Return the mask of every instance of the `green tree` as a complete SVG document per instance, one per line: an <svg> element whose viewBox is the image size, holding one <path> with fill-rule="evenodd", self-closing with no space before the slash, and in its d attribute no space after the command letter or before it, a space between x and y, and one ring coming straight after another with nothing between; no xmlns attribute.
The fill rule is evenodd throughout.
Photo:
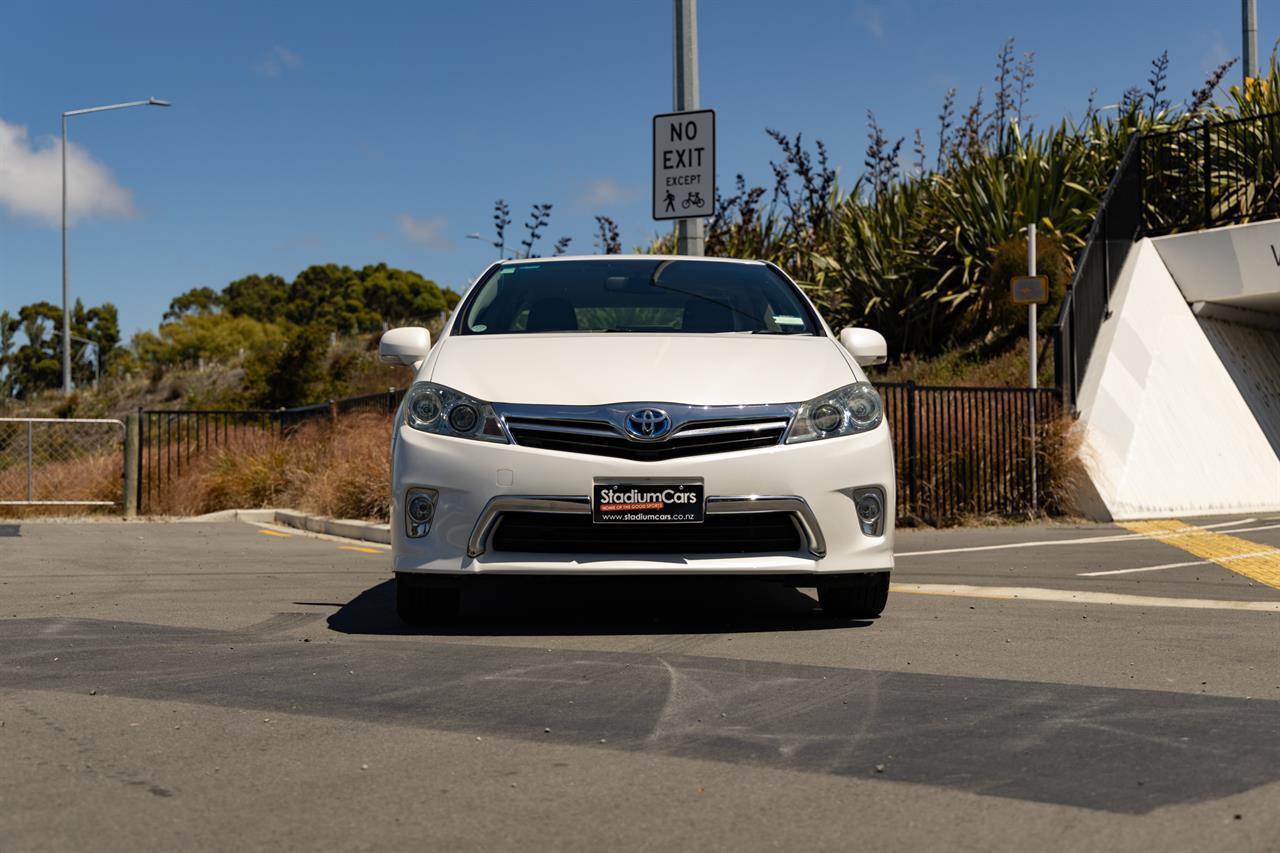
<svg viewBox="0 0 1280 853"><path fill-rule="evenodd" d="M58 341L52 331L61 327L62 310L48 302L37 302L19 309L18 321L26 343L13 354L10 368L14 395L25 399L43 390L59 387L61 383L61 365Z"/></svg>
<svg viewBox="0 0 1280 853"><path fill-rule="evenodd" d="M13 316L7 310L0 313L0 404L12 397L15 382L13 368L13 356L14 336L20 325L19 319Z"/></svg>
<svg viewBox="0 0 1280 853"><path fill-rule="evenodd" d="M346 333L358 331L350 320L361 312L361 307L354 291L358 281L358 275L350 267L328 264L324 265L314 265L300 272L288 289L288 299L284 317L290 322L300 326L305 326L319 322Z"/></svg>
<svg viewBox="0 0 1280 853"><path fill-rule="evenodd" d="M200 287L188 291L174 298L170 303L169 308L163 316L163 320L177 320L188 314L210 314L222 305L222 295L208 287Z"/></svg>
<svg viewBox="0 0 1280 853"><path fill-rule="evenodd" d="M374 266L367 266L360 271L360 283L356 294L359 310L352 319L358 331L370 332L382 329L384 325L393 326L412 324L424 324L451 307L444 293L435 283L412 271L389 268L385 263Z"/></svg>
<svg viewBox="0 0 1280 853"><path fill-rule="evenodd" d="M222 291L220 301L222 309L233 316L245 316L264 323L276 322L282 318L289 288L284 279L274 274L259 276L255 274L231 282Z"/></svg>
<svg viewBox="0 0 1280 853"><path fill-rule="evenodd" d="M197 314L185 315L175 322L163 323L156 332L146 331L135 334L132 345L139 358L147 364L164 366L195 365L202 359L214 361L229 361L239 356L242 352L251 354L282 345L288 336L280 324L263 322L246 316L233 316L223 313L203 315Z"/></svg>
<svg viewBox="0 0 1280 853"><path fill-rule="evenodd" d="M281 350L265 350L253 357L246 365L246 396L251 405L267 408L291 407L313 402L313 396L325 379L325 360L329 345L329 331L320 324L298 327Z"/></svg>

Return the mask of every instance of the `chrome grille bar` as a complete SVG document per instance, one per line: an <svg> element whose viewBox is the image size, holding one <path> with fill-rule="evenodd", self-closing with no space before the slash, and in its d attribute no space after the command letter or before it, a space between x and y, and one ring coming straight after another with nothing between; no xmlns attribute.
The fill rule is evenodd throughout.
<svg viewBox="0 0 1280 853"><path fill-rule="evenodd" d="M586 496L496 496L488 501L474 526L468 541L468 556L474 558L486 553L490 537L505 512L540 512L556 514L591 514L591 499ZM791 513L806 542L807 549L813 557L820 559L826 556L826 542L815 515L805 500L797 496L710 496L706 498L706 514L742 514L780 512Z"/></svg>
<svg viewBox="0 0 1280 853"><path fill-rule="evenodd" d="M558 406L495 404L495 409L515 444L556 451L649 461L768 447L781 441L799 405L793 404L729 406L697 406L678 404L621 403L599 406ZM644 408L659 408L671 418L671 431L661 438L643 439L629 433L625 427L627 415Z"/></svg>

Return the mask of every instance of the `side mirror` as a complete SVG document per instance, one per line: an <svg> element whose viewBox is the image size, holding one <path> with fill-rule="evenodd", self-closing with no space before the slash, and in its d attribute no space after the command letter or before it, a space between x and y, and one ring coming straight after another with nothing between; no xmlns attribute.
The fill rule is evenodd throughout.
<svg viewBox="0 0 1280 853"><path fill-rule="evenodd" d="M865 366L885 363L887 359L887 342L881 334L871 329L850 327L842 330L839 336L840 343L855 359L859 365Z"/></svg>
<svg viewBox="0 0 1280 853"><path fill-rule="evenodd" d="M379 345L379 359L386 363L411 366L425 358L431 348L430 333L425 327L402 327L389 330L381 337Z"/></svg>

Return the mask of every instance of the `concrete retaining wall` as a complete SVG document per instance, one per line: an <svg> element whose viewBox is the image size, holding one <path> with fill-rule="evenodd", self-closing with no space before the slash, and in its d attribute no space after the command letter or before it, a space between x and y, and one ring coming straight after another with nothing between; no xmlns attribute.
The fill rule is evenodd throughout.
<svg viewBox="0 0 1280 853"><path fill-rule="evenodd" d="M1199 297L1218 297L1253 308L1269 305L1271 285L1280 295L1280 276L1264 285L1236 277L1258 274L1259 265L1236 255L1238 247L1253 252L1255 242L1193 234L1141 241L1130 254L1112 299L1112 316L1104 322L1080 395L1082 441L1081 456L1091 481L1082 496L1082 509L1091 516L1117 519L1280 510L1280 452L1275 439L1280 430L1280 334L1267 328L1273 315L1259 313L1259 325L1197 316L1165 259L1175 258L1183 280L1213 274L1212 286L1187 285ZM1176 241L1195 241L1190 249Z"/></svg>

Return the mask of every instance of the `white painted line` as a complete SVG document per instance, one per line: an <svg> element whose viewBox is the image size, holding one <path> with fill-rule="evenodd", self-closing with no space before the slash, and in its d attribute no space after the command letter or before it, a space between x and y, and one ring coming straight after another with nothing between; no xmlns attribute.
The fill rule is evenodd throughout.
<svg viewBox="0 0 1280 853"><path fill-rule="evenodd" d="M1107 604L1127 606L1199 609L1214 609L1280 613L1280 601L1214 600L1148 596L1027 587L1011 587L933 584L895 583L890 586L891 591L899 593L999 600L1021 600L1063 602L1085 604Z"/></svg>
<svg viewBox="0 0 1280 853"><path fill-rule="evenodd" d="M1270 524L1270 525L1223 530L1219 532L1224 534L1270 530L1280 528L1280 524Z"/></svg>
<svg viewBox="0 0 1280 853"><path fill-rule="evenodd" d="M1154 571L1175 568L1198 566L1254 557L1269 556L1280 554L1280 549L1269 549L1260 551L1219 557L1214 560L1204 560L1125 569L1078 573L1077 576L1086 577L1094 577Z"/></svg>
<svg viewBox="0 0 1280 853"><path fill-rule="evenodd" d="M1198 561L1182 562L1143 567L1125 569L1078 573L1077 576L1084 577L1095 577L1124 574L1148 572L1185 567L1208 565L1210 561L1202 560Z"/></svg>
<svg viewBox="0 0 1280 853"><path fill-rule="evenodd" d="M909 552L895 552L895 558L1012 549L1061 545L1094 544L1125 541L1153 541L1151 535L1126 533L1094 537L1034 541ZM1186 533L1172 535L1194 535L1195 530L1206 530L1240 524L1247 524L1257 519L1245 519L1200 526ZM1280 524L1220 531L1224 533L1236 533L1275 529L1280 528Z"/></svg>
<svg viewBox="0 0 1280 853"><path fill-rule="evenodd" d="M1225 527L1229 527L1234 524L1245 525L1251 524L1257 522L1258 518L1247 518L1237 520L1230 522L1222 522L1209 525L1195 525L1200 529L1206 530Z"/></svg>

